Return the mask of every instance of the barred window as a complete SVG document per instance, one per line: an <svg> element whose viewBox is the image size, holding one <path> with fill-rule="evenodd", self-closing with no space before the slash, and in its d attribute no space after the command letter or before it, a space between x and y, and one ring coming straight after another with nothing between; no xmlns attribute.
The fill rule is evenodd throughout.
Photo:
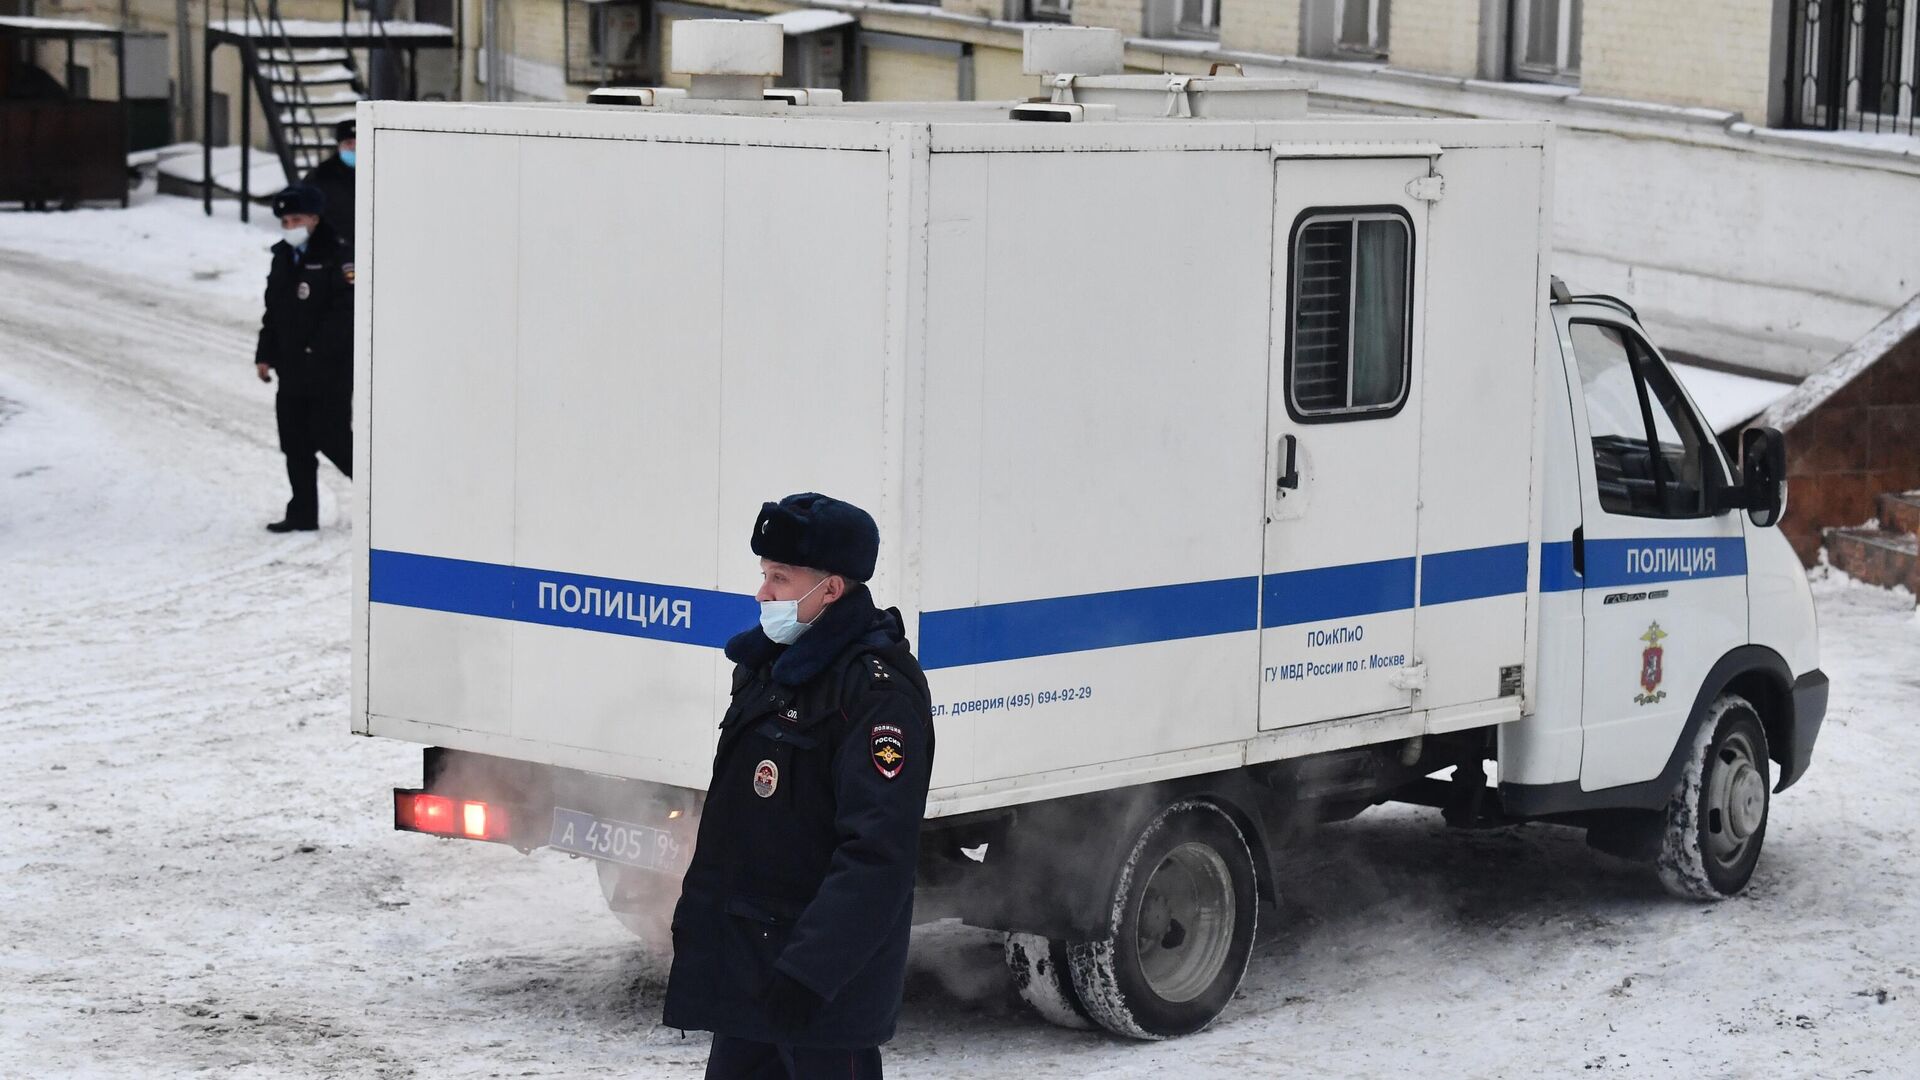
<svg viewBox="0 0 1920 1080"><path fill-rule="evenodd" d="M1296 232L1293 260L1291 346L1288 360L1289 400L1296 415L1335 418L1396 411L1405 399L1410 358L1411 228L1406 218L1394 213L1315 214L1307 218Z"/></svg>

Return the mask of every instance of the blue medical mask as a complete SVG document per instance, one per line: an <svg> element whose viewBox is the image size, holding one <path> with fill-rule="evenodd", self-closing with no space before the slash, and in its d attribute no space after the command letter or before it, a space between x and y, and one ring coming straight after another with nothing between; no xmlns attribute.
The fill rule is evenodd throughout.
<svg viewBox="0 0 1920 1080"><path fill-rule="evenodd" d="M809 597L825 583L828 578L824 578L798 600L787 600L761 601L760 606L760 626L769 639L779 644L790 645L797 641L813 624L799 621L797 614L800 602Z"/></svg>
<svg viewBox="0 0 1920 1080"><path fill-rule="evenodd" d="M352 149L343 149L339 151L339 155L343 163L350 168L355 167L356 161L356 151Z"/></svg>

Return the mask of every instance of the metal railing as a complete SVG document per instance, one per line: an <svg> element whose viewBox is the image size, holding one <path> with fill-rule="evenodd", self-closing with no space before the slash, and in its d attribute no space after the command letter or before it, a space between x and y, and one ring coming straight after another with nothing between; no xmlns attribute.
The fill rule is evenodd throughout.
<svg viewBox="0 0 1920 1080"><path fill-rule="evenodd" d="M284 106L294 118L293 129L311 125L316 119L314 106L284 21L281 17L277 0L270 0L263 13L257 0L245 0L250 23L256 20L277 44L269 48L265 57L258 46L249 45L248 50L263 108L267 115L269 130L290 182L298 180L310 165L300 152L304 147L298 145L279 114ZM294 87L290 101L274 90L276 85ZM277 61L269 55L276 50L280 53ZM308 123L304 125L299 121L303 115ZM290 79L273 76L291 75Z"/></svg>
<svg viewBox="0 0 1920 1080"><path fill-rule="evenodd" d="M1787 125L1795 127L1909 135L1918 133L1916 100L1920 95L1920 42L1915 33L1920 0L1792 0L1787 82Z"/></svg>

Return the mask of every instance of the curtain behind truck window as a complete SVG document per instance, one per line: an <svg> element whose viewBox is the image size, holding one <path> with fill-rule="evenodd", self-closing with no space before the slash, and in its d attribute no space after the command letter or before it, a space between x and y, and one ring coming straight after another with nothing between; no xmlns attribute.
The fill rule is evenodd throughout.
<svg viewBox="0 0 1920 1080"><path fill-rule="evenodd" d="M1615 326L1575 321L1570 327L1576 362L1580 371L1594 453L1598 492L1602 508L1611 513L1659 517L1693 517L1708 514L1705 442L1679 394L1677 384L1644 343Z"/></svg>
<svg viewBox="0 0 1920 1080"><path fill-rule="evenodd" d="M1411 237L1405 219L1388 214L1333 218L1317 214L1297 233L1294 262L1294 290L1290 392L1295 411L1310 416L1390 411L1403 399L1407 378Z"/></svg>

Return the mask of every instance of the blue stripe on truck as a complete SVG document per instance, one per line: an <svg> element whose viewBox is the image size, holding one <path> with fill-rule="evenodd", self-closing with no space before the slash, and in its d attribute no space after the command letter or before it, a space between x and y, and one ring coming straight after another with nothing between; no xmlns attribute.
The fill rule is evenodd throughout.
<svg viewBox="0 0 1920 1080"><path fill-rule="evenodd" d="M926 669L950 667L1252 630L1256 624L1258 578L1247 577L924 612L920 622L919 658Z"/></svg>
<svg viewBox="0 0 1920 1080"><path fill-rule="evenodd" d="M1263 579L1262 625L1267 628L1347 618L1411 608L1414 600L1415 560L1411 557L1270 574Z"/></svg>
<svg viewBox="0 0 1920 1080"><path fill-rule="evenodd" d="M436 557L376 549L370 552L368 593L371 602L647 638L718 648L742 629L757 622L758 608L753 596L651 583Z"/></svg>
<svg viewBox="0 0 1920 1080"><path fill-rule="evenodd" d="M1423 555L1422 560L1420 594L1420 606L1429 606L1525 592L1528 572L1527 543L1518 543Z"/></svg>
<svg viewBox="0 0 1920 1080"><path fill-rule="evenodd" d="M1583 540L1584 574L1574 570L1573 543L1566 541L1542 543L1541 591L1559 592L1590 588L1612 588L1744 575L1748 572L1743 538L1710 538L1640 538Z"/></svg>
<svg viewBox="0 0 1920 1080"><path fill-rule="evenodd" d="M1416 594L1416 559L1400 558L1267 575L1149 587L923 612L917 650L926 669L945 668L1327 621L1413 608ZM748 595L374 549L370 555L369 600L378 603L716 647L757 621L757 603ZM1587 540L1585 576L1574 573L1571 543L1542 543L1541 590L1547 592L1616 587L1746 574L1745 548L1741 538ZM1418 600L1424 607L1525 592L1528 546L1523 543L1428 554L1419 560Z"/></svg>

